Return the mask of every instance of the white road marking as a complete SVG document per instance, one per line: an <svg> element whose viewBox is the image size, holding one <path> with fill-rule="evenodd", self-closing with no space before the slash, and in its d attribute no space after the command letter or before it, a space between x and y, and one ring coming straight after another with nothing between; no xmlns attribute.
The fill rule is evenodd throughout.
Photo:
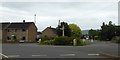
<svg viewBox="0 0 120 60"><path fill-rule="evenodd" d="M62 54L59 56L75 56L75 54Z"/></svg>
<svg viewBox="0 0 120 60"><path fill-rule="evenodd" d="M1 53L0 54L1 55L5 57L5 58L9 58L9 57Z"/></svg>
<svg viewBox="0 0 120 60"><path fill-rule="evenodd" d="M21 55L8 55L8 57L19 57Z"/></svg>
<svg viewBox="0 0 120 60"><path fill-rule="evenodd" d="M37 56L35 57L40 56L48 56L46 55L32 55L33 57Z"/></svg>
<svg viewBox="0 0 120 60"><path fill-rule="evenodd" d="M99 56L101 54L87 54L90 55Z"/></svg>
<svg viewBox="0 0 120 60"><path fill-rule="evenodd" d="M72 46L50 46L53 47L74 47Z"/></svg>

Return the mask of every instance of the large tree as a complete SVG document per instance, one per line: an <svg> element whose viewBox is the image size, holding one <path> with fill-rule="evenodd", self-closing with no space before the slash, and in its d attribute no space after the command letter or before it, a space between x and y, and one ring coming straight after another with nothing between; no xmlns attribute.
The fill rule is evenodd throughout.
<svg viewBox="0 0 120 60"><path fill-rule="evenodd" d="M115 26L115 36L120 36L120 24L119 26Z"/></svg>
<svg viewBox="0 0 120 60"><path fill-rule="evenodd" d="M114 37L116 32L114 31L116 31L115 28L116 30L115 25L113 25L111 21L110 21L108 25L104 23L103 24L101 27L101 35L100 35L102 40L110 40Z"/></svg>
<svg viewBox="0 0 120 60"><path fill-rule="evenodd" d="M82 34L80 27L75 24L69 24L69 26L71 30L71 36L76 37L80 37Z"/></svg>
<svg viewBox="0 0 120 60"><path fill-rule="evenodd" d="M68 24L65 22L61 22L60 25L58 25L57 29L56 27L57 31L57 34L60 36L62 36L63 33L62 32L63 24L64 26L64 35L70 37L71 35L71 29L70 29Z"/></svg>

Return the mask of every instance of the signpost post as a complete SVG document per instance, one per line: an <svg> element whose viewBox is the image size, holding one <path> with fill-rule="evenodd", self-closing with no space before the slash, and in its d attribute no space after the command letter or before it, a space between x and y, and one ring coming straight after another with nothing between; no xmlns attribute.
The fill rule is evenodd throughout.
<svg viewBox="0 0 120 60"><path fill-rule="evenodd" d="M76 46L77 44L77 40L75 39L73 39L73 46Z"/></svg>

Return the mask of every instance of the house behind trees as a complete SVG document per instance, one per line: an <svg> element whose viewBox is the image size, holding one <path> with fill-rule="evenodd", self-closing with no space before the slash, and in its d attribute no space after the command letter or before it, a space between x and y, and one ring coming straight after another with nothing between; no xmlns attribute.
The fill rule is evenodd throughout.
<svg viewBox="0 0 120 60"><path fill-rule="evenodd" d="M43 36L52 37L57 37L58 35L56 29L51 27L52 26L48 27L42 31L42 36L45 37Z"/></svg>

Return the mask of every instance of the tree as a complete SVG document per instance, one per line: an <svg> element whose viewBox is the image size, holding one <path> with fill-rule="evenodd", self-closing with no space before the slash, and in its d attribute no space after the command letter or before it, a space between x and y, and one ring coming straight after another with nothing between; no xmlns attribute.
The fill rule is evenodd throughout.
<svg viewBox="0 0 120 60"><path fill-rule="evenodd" d="M95 39L94 40L98 38L99 34L99 30L94 30L93 29L89 30L89 31L88 35L89 33L89 38L91 39Z"/></svg>
<svg viewBox="0 0 120 60"><path fill-rule="evenodd" d="M119 36L120 38L120 26L115 26L115 33L114 31L115 35L115 36Z"/></svg>
<svg viewBox="0 0 120 60"><path fill-rule="evenodd" d="M60 36L62 36L62 30L61 29L63 26L64 24L64 35L70 37L71 35L71 29L70 29L68 24L65 22L61 22L61 24L57 26L59 27L55 28L57 29L57 34Z"/></svg>
<svg viewBox="0 0 120 60"><path fill-rule="evenodd" d="M108 25L106 24L107 25L102 25L101 27L101 31L100 35L102 40L111 40L115 35L115 28L116 30L115 25L113 25L111 21L110 21Z"/></svg>
<svg viewBox="0 0 120 60"><path fill-rule="evenodd" d="M71 30L71 36L78 37L80 37L82 34L80 27L75 24L69 24L69 26Z"/></svg>

